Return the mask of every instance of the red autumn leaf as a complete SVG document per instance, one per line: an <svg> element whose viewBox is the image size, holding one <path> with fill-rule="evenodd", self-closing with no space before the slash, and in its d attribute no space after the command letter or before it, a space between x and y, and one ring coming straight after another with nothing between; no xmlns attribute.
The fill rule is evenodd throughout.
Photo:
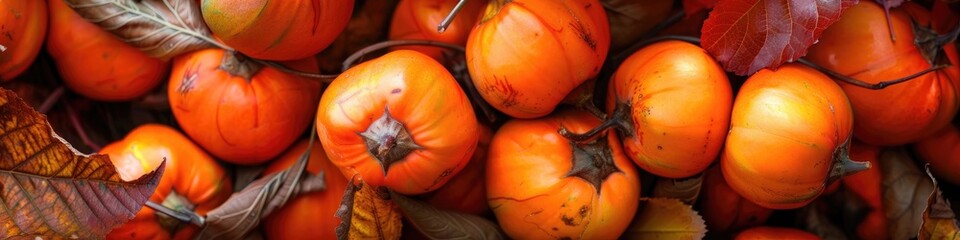
<svg viewBox="0 0 960 240"><path fill-rule="evenodd" d="M719 0L716 7L711 12L702 29L701 36L702 46L716 58L726 69L740 75L752 74L763 68L774 68L786 62L792 61L805 55L809 46L815 43L824 30L839 19L843 10L856 4L858 0L820 1L790 0L786 1L760 0Z"/></svg>
<svg viewBox="0 0 960 240"><path fill-rule="evenodd" d="M682 0L682 5L685 13L687 17L692 16L704 10L708 10L714 8L718 0Z"/></svg>

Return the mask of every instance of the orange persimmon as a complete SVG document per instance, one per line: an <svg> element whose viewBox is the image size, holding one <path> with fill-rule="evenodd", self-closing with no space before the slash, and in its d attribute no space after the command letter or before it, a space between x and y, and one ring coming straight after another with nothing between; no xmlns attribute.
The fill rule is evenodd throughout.
<svg viewBox="0 0 960 240"><path fill-rule="evenodd" d="M451 11L458 2L445 0L401 0L395 10L390 22L389 39L394 40L404 39L419 40L428 40L464 46L471 30L476 23L479 15L487 0L469 0L443 33L439 32L437 28L440 23ZM442 63L446 63L446 55L449 50L428 46L412 46L408 47L398 47L394 49L408 49L423 53Z"/></svg>
<svg viewBox="0 0 960 240"><path fill-rule="evenodd" d="M47 3L43 0L5 0L0 3L0 36L0 68L0 81L9 81L23 72L32 64L39 53L45 39L48 23Z"/></svg>

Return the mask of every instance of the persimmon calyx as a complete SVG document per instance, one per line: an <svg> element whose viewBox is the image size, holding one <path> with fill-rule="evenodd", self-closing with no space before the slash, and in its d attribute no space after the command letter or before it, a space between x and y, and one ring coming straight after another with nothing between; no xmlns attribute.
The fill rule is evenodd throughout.
<svg viewBox="0 0 960 240"><path fill-rule="evenodd" d="M234 51L227 51L222 58L219 68L233 76L241 77L249 82L253 79L251 78L264 66L255 61L251 61L245 56Z"/></svg>
<svg viewBox="0 0 960 240"><path fill-rule="evenodd" d="M381 117L376 120L363 132L359 133L365 144L369 153L380 162L384 176L388 173L390 167L395 163L402 160L411 152L415 150L422 149L422 147L416 144L404 125L391 116L388 108L385 108L384 112Z"/></svg>
<svg viewBox="0 0 960 240"><path fill-rule="evenodd" d="M606 139L599 139L588 143L582 143L575 141L570 141L572 148L572 167L565 177L577 177L582 179L594 186L599 195L602 183L612 174L618 172L623 172L614 164L612 151Z"/></svg>
<svg viewBox="0 0 960 240"><path fill-rule="evenodd" d="M960 24L951 32L941 35L929 27L924 26L912 19L911 19L914 36L914 43L924 58L932 66L942 65L943 59L940 59L946 55L943 49L945 45L956 40L958 34L960 34ZM948 58L946 64L950 65Z"/></svg>
<svg viewBox="0 0 960 240"><path fill-rule="evenodd" d="M849 156L849 151L852 135L840 146L834 151L833 158L833 164L831 167L827 180L824 185L825 186L845 176L869 169L871 166L870 162L853 161Z"/></svg>
<svg viewBox="0 0 960 240"><path fill-rule="evenodd" d="M614 127L625 136L632 136L634 128L631 116L629 115L631 107L628 103L622 102L618 102L614 112L598 126L584 133L574 133L562 125L558 131L560 135L574 142L582 142L590 139L609 128Z"/></svg>
<svg viewBox="0 0 960 240"><path fill-rule="evenodd" d="M193 212L196 206L185 197L179 194L175 191L171 191L163 201L161 205L178 212ZM157 220L162 227L169 232L175 232L184 225L184 222L176 218L160 213L156 213Z"/></svg>

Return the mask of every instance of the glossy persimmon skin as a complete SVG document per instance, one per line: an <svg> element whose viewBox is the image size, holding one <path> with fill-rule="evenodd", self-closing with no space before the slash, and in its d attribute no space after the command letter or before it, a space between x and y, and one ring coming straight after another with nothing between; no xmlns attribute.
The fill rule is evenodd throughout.
<svg viewBox="0 0 960 240"><path fill-rule="evenodd" d="M891 40L883 7L871 1L865 1L844 11L839 21L825 30L818 43L812 46L806 58L815 63L842 74L871 83L891 80L917 73L930 67L914 43L915 34L912 29L912 19L925 26L929 24L929 13L911 2L890 11L890 19L897 41ZM879 146L894 146L914 142L945 126L954 115L960 105L957 95L960 79L956 46L952 44L946 44L945 52L953 64L949 67L881 90L871 90L840 82L841 86L849 97L854 110L855 118L854 136L867 144Z"/></svg>
<svg viewBox="0 0 960 240"><path fill-rule="evenodd" d="M142 96L160 84L169 69L169 65L155 58L150 57L141 51L120 40L115 36L83 18L73 10L62 0L49 0L50 14L49 39L46 43L47 50L55 62L63 80L71 90L89 98L104 101L126 101Z"/></svg>
<svg viewBox="0 0 960 240"><path fill-rule="evenodd" d="M759 206L750 201L743 198L729 187L723 177L719 167L712 167L705 172L703 183L701 190L700 211L709 231L712 233L728 234L736 232L748 227L752 227L763 224L772 214L773 210Z"/></svg>
<svg viewBox="0 0 960 240"><path fill-rule="evenodd" d="M281 1L259 0L203 0L201 4L203 19L214 35L228 45L253 58L272 60L293 60L305 58L316 54L328 47L345 27L352 14L354 0L285 0Z"/></svg>
<svg viewBox="0 0 960 240"><path fill-rule="evenodd" d="M672 40L652 44L638 51L625 60L612 77L606 104L608 114L613 113L619 104L627 104L630 111L628 121L632 121L633 131L622 138L626 154L643 169L656 175L671 178L683 178L695 175L703 171L716 159L723 145L730 120L730 113L733 102L732 91L728 78L718 63L702 48L686 42Z"/></svg>
<svg viewBox="0 0 960 240"><path fill-rule="evenodd" d="M580 177L567 176L573 166L573 148L570 141L557 133L561 125L573 132L585 132L599 125L601 121L586 111L561 111L547 117L533 120L513 119L502 126L493 137L488 154L486 181L488 202L504 232L512 239L561 239L565 237L576 239L617 239L630 223L637 209L640 195L640 179L634 166L624 154L617 137L612 131L596 141L608 141L613 163L619 171L611 174L601 183L599 192L594 185Z"/></svg>
<svg viewBox="0 0 960 240"><path fill-rule="evenodd" d="M277 156L291 145L311 123L311 114L319 97L321 86L317 80L292 75L270 67L263 67L249 79L233 75L219 68L226 51L218 49L206 49L179 56L174 61L169 83L168 94L172 111L183 131L213 155L225 161L236 164L249 165L261 164Z"/></svg>
<svg viewBox="0 0 960 240"><path fill-rule="evenodd" d="M0 81L8 81L22 73L32 64L39 53L45 39L48 25L48 13L46 0L5 0L0 3L0 26L4 26L0 31L0 44L6 49L0 52Z"/></svg>
<svg viewBox="0 0 960 240"><path fill-rule="evenodd" d="M720 163L725 179L731 188L745 198L763 207L774 209L791 209L804 206L821 194L825 187L830 170L834 165L834 152L851 137L853 119L850 104L840 87L827 76L811 68L797 64L785 64L775 71L764 69L749 77L740 90L733 106L731 124Z"/></svg>
<svg viewBox="0 0 960 240"><path fill-rule="evenodd" d="M312 174L324 173L325 190L300 195L290 200L282 207L265 218L262 224L267 239L336 239L335 230L341 220L336 216L336 212L340 205L344 193L348 185L348 180L340 174L338 169L327 157L320 143L315 141L310 149L310 157L307 164L307 173ZM262 174L264 176L285 170L298 161L303 153L308 149L309 141L303 140L294 145L283 154L275 160L271 161Z"/></svg>
<svg viewBox="0 0 960 240"><path fill-rule="evenodd" d="M934 135L916 142L913 147L918 156L925 162L930 164L930 169L935 175L944 181L955 184L960 184L960 154L960 130L956 125L949 125L934 134Z"/></svg>
<svg viewBox="0 0 960 240"><path fill-rule="evenodd" d="M738 234L734 239L737 240L764 240L783 239L806 240L819 240L821 238L811 233L797 229L777 227L768 227L764 226L762 227L755 227L744 231Z"/></svg>
<svg viewBox="0 0 960 240"><path fill-rule="evenodd" d="M401 0L397 6L390 22L389 39L394 40L406 39L415 40L428 40L464 46L470 33L477 21L480 13L486 5L487 0L472 0L467 2L443 33L437 32L437 26L451 11L458 1L436 0ZM407 46L394 48L414 50L425 54L442 63L449 61L444 54L451 50L428 46Z"/></svg>
<svg viewBox="0 0 960 240"><path fill-rule="evenodd" d="M438 208L477 215L483 215L489 211L489 207L487 203L485 181L487 156L489 147L493 134L490 128L482 125L479 129L479 138L477 147L469 163L465 166L461 172L454 176L442 187L434 191L427 193L424 200L428 203Z"/></svg>
<svg viewBox="0 0 960 240"><path fill-rule="evenodd" d="M220 164L188 138L175 129L164 125L154 124L147 124L138 127L129 133L124 139L104 146L99 153L108 155L124 180L133 180L156 169L165 160L165 171L150 201L162 203L173 191L195 205L194 212L203 215L222 204L232 193L232 184L229 177ZM192 239L199 231L198 227L188 224L172 234L160 225L157 218L164 215L156 212L150 208L144 207L136 214L135 218L112 230L107 239Z"/></svg>
<svg viewBox="0 0 960 240"><path fill-rule="evenodd" d="M473 153L479 137L478 124L469 100L452 75L436 61L421 53L409 50L398 50L350 68L333 81L321 98L316 117L319 139L332 162L338 166L343 174L349 178L359 175L365 183L374 186L385 186L402 194L421 194L441 187L466 166ZM420 148L411 152L392 164L385 174L381 163L368 150L363 138L358 134L367 130L375 120L384 115L385 109L389 110L390 116L400 122Z"/></svg>
<svg viewBox="0 0 960 240"><path fill-rule="evenodd" d="M473 81L482 97L495 108L515 118L535 118L547 115L576 87L597 75L609 50L610 42L609 26L602 5L596 0L571 0L555 1L521 0L510 1L492 0L484 11L478 24L471 32L466 45L467 66ZM505 4L497 11L499 4Z"/></svg>

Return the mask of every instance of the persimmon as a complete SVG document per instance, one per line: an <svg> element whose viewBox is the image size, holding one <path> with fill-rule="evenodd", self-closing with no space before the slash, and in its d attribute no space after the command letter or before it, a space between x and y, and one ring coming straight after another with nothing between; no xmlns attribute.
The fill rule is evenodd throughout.
<svg viewBox="0 0 960 240"><path fill-rule="evenodd" d="M733 239L738 240L749 240L782 239L805 240L818 240L822 238L810 233L802 230L789 228L777 227L768 227L764 226L762 227L755 227L741 232Z"/></svg>
<svg viewBox="0 0 960 240"><path fill-rule="evenodd" d="M423 200L432 205L444 209L477 215L482 215L489 210L486 197L485 172L489 146L493 135L492 131L487 127L482 125L479 129L479 138L478 145L469 163L465 166L461 172L454 176L442 187L425 195Z"/></svg>
<svg viewBox="0 0 960 240"><path fill-rule="evenodd" d="M175 58L169 82L168 95L174 116L185 133L212 154L228 162L245 165L259 164L277 156L294 142L311 123L312 111L315 107L321 91L321 85L317 80L288 74L272 67L259 66L238 55L219 49L208 49L185 54ZM291 67L316 71L317 65L308 61L299 63L314 65Z"/></svg>
<svg viewBox="0 0 960 240"><path fill-rule="evenodd" d="M782 66L775 70L763 69L748 78L740 90L733 106L731 122L720 164L725 179L731 188L745 198L763 207L774 209L790 209L804 206L821 194L827 185L842 176L869 168L869 163L851 161L847 153L853 125L853 115L850 104L841 88L826 75L806 66L791 63Z"/></svg>
<svg viewBox="0 0 960 240"><path fill-rule="evenodd" d="M944 181L954 184L960 184L960 174L957 173L960 171L960 130L954 125L949 124L943 128L932 136L922 139L914 144L913 148L921 160L930 164L930 168L933 174Z"/></svg>
<svg viewBox="0 0 960 240"><path fill-rule="evenodd" d="M358 175L370 186L385 186L402 194L418 194L432 191L442 186L466 166L476 147L479 135L478 124L469 100L450 73L435 60L421 53L409 50L398 50L350 68L334 80L323 94L317 111L316 120L319 139L332 162L338 166L343 174L349 178Z"/></svg>
<svg viewBox="0 0 960 240"><path fill-rule="evenodd" d="M459 45L465 45L470 32L476 23L480 12L486 4L486 0L472 0L468 1L449 25L442 33L436 28L457 3L457 1L439 0L401 0L397 6L390 22L389 39L394 40L402 39L423 40L429 40ZM446 56L450 54L449 50L428 46L411 46L407 47L397 47L393 49L406 49L418 51L427 55L442 63L448 60Z"/></svg>
<svg viewBox="0 0 960 240"><path fill-rule="evenodd" d="M728 78L718 63L703 48L681 41L671 40L651 44L638 51L625 60L612 77L606 103L607 112L621 131L626 154L643 169L659 176L674 178L690 177L703 171L716 159L724 142L730 120L730 110L733 103L732 91Z"/></svg>
<svg viewBox="0 0 960 240"><path fill-rule="evenodd" d="M729 187L723 177L719 167L713 167L705 171L701 193L701 200L699 201L701 213L709 231L713 233L726 234L737 232L743 229L760 225L767 221L773 212L773 210L759 206L750 201L743 198Z"/></svg>
<svg viewBox="0 0 960 240"><path fill-rule="evenodd" d="M125 43L93 23L87 21L68 6L61 0L49 0L50 14L49 39L46 43L47 49L55 62L63 80L70 89L89 98L104 101L126 101L142 96L160 84L168 70L168 65L158 59L148 56L141 51Z"/></svg>
<svg viewBox="0 0 960 240"><path fill-rule="evenodd" d="M39 53L45 38L48 24L47 2L42 0L5 0L0 3L0 26L0 46L0 81L8 81L24 72L33 62Z"/></svg>
<svg viewBox="0 0 960 240"><path fill-rule="evenodd" d="M353 10L354 0L289 0L280 1L260 0L203 0L201 10L204 21L216 37L245 55L258 59L279 60L293 60L305 58L316 54L328 47L344 28L350 19Z"/></svg>
<svg viewBox="0 0 960 240"><path fill-rule="evenodd" d="M335 214L340 204L341 199L347 187L348 182L346 178L342 176L336 166L328 159L319 142L314 142L313 147L309 148L310 156L307 165L307 172L311 174L318 174L322 172L326 189L319 191L300 195L290 200L282 207L265 218L263 222L264 233L268 239L336 239L335 230L341 221ZM308 150L309 142L304 140L294 145L278 158L270 163L263 172L264 176L285 170L298 161L303 153Z"/></svg>
<svg viewBox="0 0 960 240"><path fill-rule="evenodd" d="M817 43L811 47L807 56L810 61L833 71L870 83L876 83L893 78L904 77L920 72L931 67L936 59L928 59L927 53L915 44L915 39L925 38L930 33L916 32L912 22L922 25L930 24L929 13L918 5L909 2L890 10L888 27L884 8L873 1L864 1L844 11L839 21L827 28ZM863 88L843 82L839 83L849 98L854 110L854 136L870 145L885 146L903 145L931 135L936 131L945 126L954 115L960 105L957 95L960 74L956 46L950 42L943 49L953 65L934 72L925 74L908 81L877 90ZM897 37L896 41L891 39L891 34Z"/></svg>
<svg viewBox="0 0 960 240"><path fill-rule="evenodd" d="M584 82L597 76L610 47L610 32L603 6L596 0L539 1L535 0L491 0L482 14L477 26L472 30L467 40L466 51L467 66L471 77L482 97L495 108L515 118L534 118L548 115L574 89Z"/></svg>
<svg viewBox="0 0 960 240"><path fill-rule="evenodd" d="M516 119L509 121L501 127L493 137L488 154L486 181L488 202L503 230L512 239L616 239L622 234L632 220L638 206L640 194L640 181L637 171L624 154L616 134L612 132L584 141L575 141L560 135L558 131L562 127L574 132L585 132L600 125L601 121L589 113L578 110L563 110L543 118L530 120Z"/></svg>
<svg viewBox="0 0 960 240"><path fill-rule="evenodd" d="M214 159L177 130L167 126L156 124L146 124L135 128L123 139L105 146L99 153L108 155L124 180L133 180L156 169L162 161L166 161L164 173L150 200L176 210L191 210L202 215L222 204L232 193L232 184L226 172ZM160 213L156 213L152 208L143 207L137 213L135 218L116 228L106 237L110 239L192 239L200 229L193 225L184 223Z"/></svg>

